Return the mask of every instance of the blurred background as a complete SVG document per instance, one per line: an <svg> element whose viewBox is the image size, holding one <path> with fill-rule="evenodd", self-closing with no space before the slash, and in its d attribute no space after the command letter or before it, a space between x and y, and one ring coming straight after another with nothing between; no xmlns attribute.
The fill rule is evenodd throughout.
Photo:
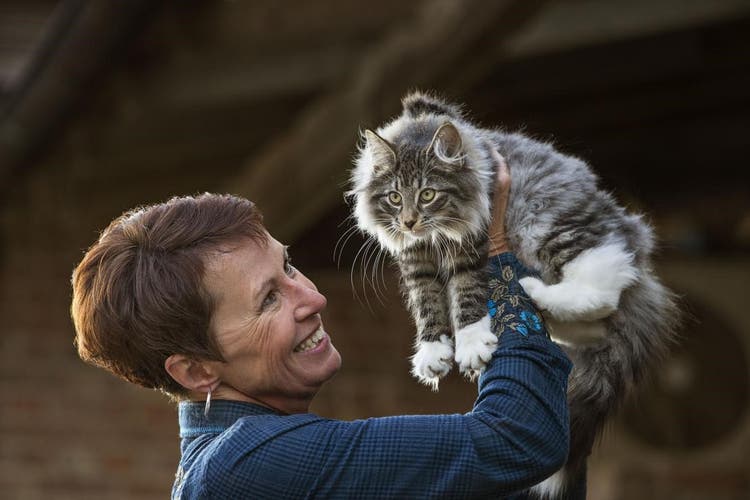
<svg viewBox="0 0 750 500"><path fill-rule="evenodd" d="M0 7L0 486L2 498L167 498L179 457L175 406L159 393L133 387L77 360L69 316L70 272L103 227L124 210L178 195L209 191L239 193L259 203L273 235L291 244L294 261L329 296L326 324L344 358L343 370L320 394L313 411L329 417L348 419L405 413L465 412L477 390L453 372L436 395L408 376L413 328L400 302L393 269L386 264L382 281L372 283L372 261L356 255L364 241L356 235L333 251L348 226L343 193L360 128L373 127L399 112L399 99L409 88L435 90L463 104L480 124L521 130L591 162L604 184L628 207L646 213L661 237L657 272L681 295L687 315L682 342L654 376L653 383L612 422L590 461L589 499L750 499L749 355L750 349L750 180L748 154L750 123L750 0L427 0L157 1L3 0Z"/></svg>

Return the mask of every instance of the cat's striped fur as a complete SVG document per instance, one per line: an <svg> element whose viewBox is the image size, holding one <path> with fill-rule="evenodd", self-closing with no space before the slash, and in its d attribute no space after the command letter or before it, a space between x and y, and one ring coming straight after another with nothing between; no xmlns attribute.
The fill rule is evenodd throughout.
<svg viewBox="0 0 750 500"><path fill-rule="evenodd" d="M583 160L561 154L550 145L522 135L477 127L468 120L458 107L417 91L403 98L403 114L374 132L367 131L352 174L352 194L359 228L373 235L399 262L407 304L418 326L417 351L413 359L413 374L433 387L450 368L451 353L464 373L475 376L495 347L488 337L484 267L495 165L490 160L490 147L504 156L511 170L511 190L505 223L510 247L524 264L540 273L541 279L523 278L522 285L544 313L553 338L563 344L575 365L569 384L571 443L568 464L551 479L531 489L540 497L559 497L580 471L605 420L649 370L666 353L674 338L679 315L673 294L662 285L652 271L653 232L641 216L627 213L610 195L598 188L596 176ZM455 354L451 333L455 331ZM421 199L425 190L434 191Z"/></svg>

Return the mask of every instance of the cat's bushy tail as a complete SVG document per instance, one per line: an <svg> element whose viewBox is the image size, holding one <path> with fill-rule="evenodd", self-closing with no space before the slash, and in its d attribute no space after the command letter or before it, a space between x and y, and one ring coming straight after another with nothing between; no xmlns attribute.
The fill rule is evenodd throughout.
<svg viewBox="0 0 750 500"><path fill-rule="evenodd" d="M676 295L661 284L650 268L646 268L637 283L623 291L618 309L607 321L608 335L603 341L591 346L570 348L566 350L575 365L569 381L568 396L570 415L570 450L568 460L564 468L551 478L532 489L540 498L565 498L565 489L572 486L583 470L587 458L608 417L614 413L633 390L667 355L677 338L677 330L680 323L680 314Z"/></svg>

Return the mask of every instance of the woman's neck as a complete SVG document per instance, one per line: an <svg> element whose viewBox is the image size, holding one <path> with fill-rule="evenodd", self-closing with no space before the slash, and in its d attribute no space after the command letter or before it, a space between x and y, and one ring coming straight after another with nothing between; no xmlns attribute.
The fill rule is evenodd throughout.
<svg viewBox="0 0 750 500"><path fill-rule="evenodd" d="M287 397L253 397L245 394L230 386L222 384L211 393L212 400L225 400L246 402L266 407L279 414L291 414L308 413L310 404L312 400L312 396L308 397L295 398ZM207 397L206 393L194 393L191 394L190 399L195 402L205 402Z"/></svg>

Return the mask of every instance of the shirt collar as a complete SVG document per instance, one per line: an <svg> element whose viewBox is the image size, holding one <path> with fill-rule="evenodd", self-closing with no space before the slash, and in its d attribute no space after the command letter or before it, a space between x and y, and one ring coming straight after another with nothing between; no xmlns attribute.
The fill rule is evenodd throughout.
<svg viewBox="0 0 750 500"><path fill-rule="evenodd" d="M236 422L239 418L247 416L275 414L274 410L255 404L246 402L223 400L213 400L211 404L208 416L204 415L205 404L200 402L183 401L179 403L178 409L180 433L180 438L193 438L203 434L212 433L221 433Z"/></svg>

